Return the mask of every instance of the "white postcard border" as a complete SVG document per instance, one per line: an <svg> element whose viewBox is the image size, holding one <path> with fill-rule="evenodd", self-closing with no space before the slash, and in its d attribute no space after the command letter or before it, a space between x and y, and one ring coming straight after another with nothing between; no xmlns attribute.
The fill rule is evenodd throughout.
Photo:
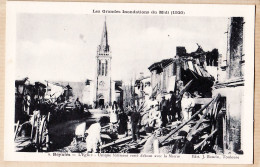
<svg viewBox="0 0 260 167"><path fill-rule="evenodd" d="M60 2L7 2L7 11L6 38L6 78L5 83L6 87L5 96L5 115L4 140L5 138L4 150L5 160L10 161L47 161L70 162L113 162L136 163L200 163L241 164L248 164L253 162L253 113L254 69L254 36L255 6L251 5L210 5L180 4L146 4L142 3L138 4L116 3L82 3ZM151 157L139 157L143 154L139 154L138 157L117 157L111 153L112 157L106 157L106 154L91 154L94 156L81 155L78 153L67 153L71 156L63 155L59 156L52 153L27 153L15 152L13 146L13 133L14 105L14 86L15 62L16 24L16 13L56 13L63 14L67 13L82 14L94 14L92 9L107 10L146 10L150 11L155 10L171 10L185 11L185 15L170 15L164 17L183 17L190 16L223 17L232 17L239 16L244 17L247 23L244 28L245 35L244 44L246 58L245 69L245 108L242 115L243 129L246 134L247 141L244 141L244 155L233 155L239 157L239 159L233 158L226 159L219 155L220 159L216 158L207 158L203 159L203 155L200 155L200 158L192 158L192 155L179 155L181 158L173 158L168 155L163 155L159 158L154 155ZM105 13L107 14L101 13L97 15L116 15L118 14Z"/></svg>

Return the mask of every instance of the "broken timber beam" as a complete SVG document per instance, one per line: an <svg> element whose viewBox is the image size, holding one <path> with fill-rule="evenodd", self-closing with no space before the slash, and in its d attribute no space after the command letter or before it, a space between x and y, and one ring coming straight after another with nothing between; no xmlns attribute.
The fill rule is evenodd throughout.
<svg viewBox="0 0 260 167"><path fill-rule="evenodd" d="M119 144L123 142L126 142L132 139L132 136L129 136L127 137L113 141L113 142L103 145L100 146L100 149L103 149L107 147Z"/></svg>
<svg viewBox="0 0 260 167"><path fill-rule="evenodd" d="M180 99L176 101L177 104L180 100L181 101L183 95L186 91L191 85L191 84L193 81L193 79L191 80L184 86L182 90L181 89L179 95L181 98Z"/></svg>
<svg viewBox="0 0 260 167"><path fill-rule="evenodd" d="M218 129L215 129L213 132L200 143L195 146L194 147L195 150L202 146L202 144L206 141L216 133Z"/></svg>
<svg viewBox="0 0 260 167"><path fill-rule="evenodd" d="M202 104L203 105L209 102L210 102L211 98L194 98L195 105L196 104Z"/></svg>
<svg viewBox="0 0 260 167"><path fill-rule="evenodd" d="M204 119L209 111L209 109L206 110L206 111L197 122L195 126L194 126L190 132L187 137L189 138L190 137L195 134L196 131L200 125L204 120ZM216 107L214 108L214 105L220 97L220 95L219 93L213 101L212 100L211 106L210 104L208 108L214 109L216 109ZM212 106L213 104L213 108Z"/></svg>
<svg viewBox="0 0 260 167"><path fill-rule="evenodd" d="M192 116L190 119L183 123L175 129L164 138L161 142L162 143L165 141L174 134L178 131L188 123L200 113L210 105L219 95L218 96L214 98L207 104L198 111L193 115Z"/></svg>
<svg viewBox="0 0 260 167"><path fill-rule="evenodd" d="M184 93L190 86L193 81L193 79L191 80L184 86L182 90L180 90L180 95L183 95Z"/></svg>
<svg viewBox="0 0 260 167"><path fill-rule="evenodd" d="M102 127L100 128L102 129L109 128L110 126L111 125L106 125Z"/></svg>
<svg viewBox="0 0 260 167"><path fill-rule="evenodd" d="M146 107L144 107L145 102L143 102L139 107L137 110L139 113L140 111L141 110Z"/></svg>

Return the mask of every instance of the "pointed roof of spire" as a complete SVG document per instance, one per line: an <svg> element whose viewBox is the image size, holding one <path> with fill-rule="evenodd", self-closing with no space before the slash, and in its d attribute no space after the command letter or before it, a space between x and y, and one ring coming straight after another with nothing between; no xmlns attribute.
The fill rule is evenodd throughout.
<svg viewBox="0 0 260 167"><path fill-rule="evenodd" d="M108 38L107 28L106 21L106 17L105 19L104 26L102 35L101 39L101 43L100 46L103 51L109 51Z"/></svg>

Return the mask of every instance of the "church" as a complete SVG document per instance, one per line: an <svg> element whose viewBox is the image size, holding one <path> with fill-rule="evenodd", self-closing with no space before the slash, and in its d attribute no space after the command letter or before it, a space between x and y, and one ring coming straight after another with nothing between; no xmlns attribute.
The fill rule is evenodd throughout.
<svg viewBox="0 0 260 167"><path fill-rule="evenodd" d="M91 93L91 91L87 91L90 92L86 94L86 96L91 97L92 94L93 99L93 103L92 105L96 108L102 108L111 105L115 100L117 103L122 105L123 101L122 81L114 80L112 78L112 67L111 69L112 54L110 46L108 42L108 33L106 20L105 20L102 34L101 38L101 42L98 46L97 48L96 63L96 70L95 79L90 83L86 84L86 88L92 89L94 93ZM90 98L85 102L83 100L83 104L84 103L92 104L92 100Z"/></svg>

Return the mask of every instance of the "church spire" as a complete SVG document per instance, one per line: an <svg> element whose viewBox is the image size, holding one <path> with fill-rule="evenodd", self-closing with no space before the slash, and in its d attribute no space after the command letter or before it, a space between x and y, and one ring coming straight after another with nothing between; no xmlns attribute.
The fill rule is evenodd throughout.
<svg viewBox="0 0 260 167"><path fill-rule="evenodd" d="M100 49L103 51L108 52L109 51L108 38L107 28L106 21L106 17L105 19L104 26L102 35L101 40Z"/></svg>

